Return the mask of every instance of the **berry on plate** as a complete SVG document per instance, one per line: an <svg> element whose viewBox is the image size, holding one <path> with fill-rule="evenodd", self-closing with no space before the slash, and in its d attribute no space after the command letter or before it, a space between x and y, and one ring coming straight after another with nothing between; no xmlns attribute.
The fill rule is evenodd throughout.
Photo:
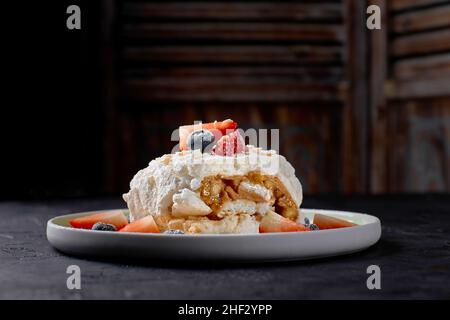
<svg viewBox="0 0 450 320"><path fill-rule="evenodd" d="M117 229L122 228L128 224L128 220L122 211L112 211L108 212L103 212L95 214L74 219L69 222L75 228L87 229L91 229L96 223L101 222L107 224L113 225Z"/></svg>
<svg viewBox="0 0 450 320"><path fill-rule="evenodd" d="M221 136L225 135L237 129L237 123L229 119L220 122L216 121L211 123L204 123L191 125L181 126L179 128L179 136L180 140L179 145L181 151L190 150L190 146L188 142L189 137L190 137L192 132L201 130L205 129L211 132L214 136L215 140L219 140Z"/></svg>
<svg viewBox="0 0 450 320"><path fill-rule="evenodd" d="M92 230L103 231L117 231L117 229L114 225L101 222L98 222L93 225Z"/></svg>
<svg viewBox="0 0 450 320"><path fill-rule="evenodd" d="M270 210L262 219L259 228L260 233L286 232L310 231L310 229L304 226L286 218Z"/></svg>
<svg viewBox="0 0 450 320"><path fill-rule="evenodd" d="M328 229L343 228L348 227L357 226L357 224L341 219L321 214L315 214L314 217L314 224L318 226L320 230L324 229Z"/></svg>
<svg viewBox="0 0 450 320"><path fill-rule="evenodd" d="M127 225L123 228L118 231L120 232L130 232L151 233L160 233L159 227L157 225L153 217L149 215L142 218L131 223Z"/></svg>

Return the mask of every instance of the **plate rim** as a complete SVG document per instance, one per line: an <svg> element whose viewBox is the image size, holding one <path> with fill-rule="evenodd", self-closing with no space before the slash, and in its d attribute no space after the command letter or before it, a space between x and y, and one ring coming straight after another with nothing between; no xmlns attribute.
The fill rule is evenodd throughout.
<svg viewBox="0 0 450 320"><path fill-rule="evenodd" d="M65 226L55 223L55 220L73 217L77 217L86 216L91 214L109 211L126 211L126 208L117 208L115 209L104 209L79 212L56 216L48 220L47 223L46 233L48 237L50 227L51 228L67 231L68 232L96 234L109 235L114 235L118 237L159 237L193 237L198 238L237 237L266 237L277 236L281 234L286 236L302 234L306 236L306 234L321 234L338 233L344 230L354 229L372 225L379 225L381 229L381 220L376 216L365 213L350 211L330 209L300 208L302 211L313 212L315 211L343 213L359 216L366 216L374 220L373 221L365 224L343 228L316 230L312 232L282 232L246 234L177 234L151 233L129 232L113 232L76 228Z"/></svg>

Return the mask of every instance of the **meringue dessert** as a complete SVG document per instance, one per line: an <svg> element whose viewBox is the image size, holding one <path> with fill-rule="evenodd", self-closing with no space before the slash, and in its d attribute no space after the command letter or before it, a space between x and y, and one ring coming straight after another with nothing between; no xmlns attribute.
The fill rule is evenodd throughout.
<svg viewBox="0 0 450 320"><path fill-rule="evenodd" d="M237 129L237 124L231 120L219 122L180 127L180 151L172 154L167 154L150 162L148 166L138 172L130 182L130 189L123 197L127 204L132 222L151 215L160 231L177 230L190 234L252 234L267 232L304 231L304 227L295 221L302 221L299 208L302 202L302 187L291 164L274 150L265 150L249 145L245 145L244 140Z"/></svg>

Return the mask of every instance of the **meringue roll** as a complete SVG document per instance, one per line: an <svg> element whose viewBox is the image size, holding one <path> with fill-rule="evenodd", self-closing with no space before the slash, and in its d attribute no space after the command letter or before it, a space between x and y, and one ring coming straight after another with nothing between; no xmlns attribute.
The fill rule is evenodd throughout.
<svg viewBox="0 0 450 320"><path fill-rule="evenodd" d="M263 216L272 211L293 221L300 221L300 207L302 200L302 185L295 175L295 170L285 158L272 150L264 150L251 146L246 146L245 152L237 154L232 157L203 153L199 150L189 150L165 155L150 162L147 168L140 170L131 181L129 192L123 195L129 209L131 221L136 220L151 214L161 230L181 230L186 233L197 234L224 234L229 233L246 234L259 233L259 225Z"/></svg>

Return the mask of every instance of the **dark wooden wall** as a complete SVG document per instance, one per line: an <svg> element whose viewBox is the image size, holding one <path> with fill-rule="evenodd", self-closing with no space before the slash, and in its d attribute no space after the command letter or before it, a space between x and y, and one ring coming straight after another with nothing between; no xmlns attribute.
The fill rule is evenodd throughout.
<svg viewBox="0 0 450 320"><path fill-rule="evenodd" d="M392 1L373 1L382 6L387 19L388 27L372 36L373 53L371 87L380 94L372 99L371 111L373 129L372 152L372 177L371 192L445 192L450 190L450 7L450 1L428 0L394 0Z"/></svg>
<svg viewBox="0 0 450 320"><path fill-rule="evenodd" d="M110 160L105 166L105 188L110 191L124 191L131 176L153 158L170 151L175 143L170 141L171 132L183 123L191 123L195 120L209 121L232 118L244 128L279 128L281 135L281 151L295 167L307 193L340 192L378 192L449 191L449 102L448 98L449 42L449 1L397 0L388 5L385 1L371 1L383 7L385 23L382 31L368 32L365 27L367 0L319 1L124 1L104 0L103 27L105 84L104 101L109 125L106 132L105 158Z"/></svg>
<svg viewBox="0 0 450 320"><path fill-rule="evenodd" d="M241 1L190 1L180 2L124 1L116 4L117 28L115 32L117 55L114 66L117 77L116 119L119 124L113 141L118 141L119 160L114 171L126 172L124 176L111 182L122 189L137 169L145 165L150 159L170 151L175 143L170 141L170 134L178 125L196 120L210 121L232 118L243 128L281 128L281 151L293 163L309 192L333 192L341 189L340 169L341 165L340 145L345 75L345 32L343 4L339 1L281 1L277 2Z"/></svg>

